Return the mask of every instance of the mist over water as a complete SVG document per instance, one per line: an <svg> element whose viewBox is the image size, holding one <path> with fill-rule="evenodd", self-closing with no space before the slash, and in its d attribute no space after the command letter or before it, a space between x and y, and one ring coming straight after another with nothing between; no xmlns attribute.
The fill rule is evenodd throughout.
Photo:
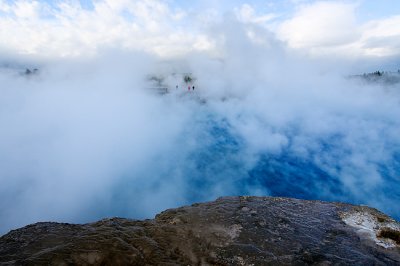
<svg viewBox="0 0 400 266"><path fill-rule="evenodd" d="M37 221L86 222L106 217L150 218L164 209L229 195L265 195L337 201L371 205L400 220L400 210L397 205L400 200L400 84L388 86L368 84L346 78L346 73L352 73L354 65L342 62L335 67L328 63L303 58L286 50L285 46L271 36L267 45L254 43L240 30L229 32L221 25L227 41L220 44L223 54L217 57L195 52L184 57L165 60L146 54L109 50L92 59L40 61L38 74L26 76L24 67L7 65L0 70L0 207L0 233ZM184 87L175 88L175 80L166 79L171 93L161 96L148 88L152 86L145 78L150 74L167 75L177 72L191 72L196 78L196 90L188 92Z"/></svg>

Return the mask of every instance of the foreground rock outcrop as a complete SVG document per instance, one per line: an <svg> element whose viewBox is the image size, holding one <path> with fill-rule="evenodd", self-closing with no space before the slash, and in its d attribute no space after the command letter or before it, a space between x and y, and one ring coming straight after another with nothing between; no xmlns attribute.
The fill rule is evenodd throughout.
<svg viewBox="0 0 400 266"><path fill-rule="evenodd" d="M400 223L372 208L355 206L348 204L266 197L225 197L215 201L164 211L154 219L142 221L118 218L106 219L91 224L38 223L10 232L0 238L0 264L5 265L198 265L333 265L400 265Z"/></svg>

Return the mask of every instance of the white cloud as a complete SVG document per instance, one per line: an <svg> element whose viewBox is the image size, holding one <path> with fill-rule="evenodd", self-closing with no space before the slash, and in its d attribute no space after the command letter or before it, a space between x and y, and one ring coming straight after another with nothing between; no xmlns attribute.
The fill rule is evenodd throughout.
<svg viewBox="0 0 400 266"><path fill-rule="evenodd" d="M276 14L272 13L260 15L257 15L254 8L251 5L247 4L243 4L241 7L236 9L236 14L239 20L246 23L250 23L263 24L276 18L277 16Z"/></svg>
<svg viewBox="0 0 400 266"><path fill-rule="evenodd" d="M277 31L278 36L283 40L287 42L290 47L296 49L300 49L314 55L320 55L354 57L372 57L393 56L400 55L400 17L396 16L379 20L371 21L364 24L357 23L356 12L359 4L341 2L323 1L310 4L301 5L293 17L281 23Z"/></svg>
<svg viewBox="0 0 400 266"><path fill-rule="evenodd" d="M376 56L389 56L398 55L400 52L400 14L399 16L395 16L385 19L373 21L369 22L362 26L363 32L360 41L360 45L367 55Z"/></svg>
<svg viewBox="0 0 400 266"><path fill-rule="evenodd" d="M356 40L358 34L355 22L355 17L354 13L355 5L346 4L334 2L318 2L318 3L301 7L295 15L295 16L282 24L279 33L282 39L286 40L292 48L318 48L322 47L343 45Z"/></svg>
<svg viewBox="0 0 400 266"><path fill-rule="evenodd" d="M26 19L32 18L36 18L38 15L39 7L39 3L35 1L31 1L33 2L16 2L13 13L19 18Z"/></svg>
<svg viewBox="0 0 400 266"><path fill-rule="evenodd" d="M0 0L0 11L3 12L9 12L10 10L9 4L8 6L5 2L5 0Z"/></svg>
<svg viewBox="0 0 400 266"><path fill-rule="evenodd" d="M100 48L115 47L142 50L163 55L167 55L187 52L198 47L198 36L192 33L184 31L177 24L185 17L185 13L181 10L174 11L162 1L152 0L130 1L121 0L115 1L95 1L93 10L85 10L76 2L59 2L56 7L52 7L42 2L20 0L10 4L2 2L1 8L6 14L0 17L0 47L13 50L23 54L38 54L44 56L66 56L95 55ZM184 39L177 40L176 36L184 36ZM204 38L202 38L203 44L199 46L204 49ZM43 10L48 12L45 14L41 14Z"/></svg>

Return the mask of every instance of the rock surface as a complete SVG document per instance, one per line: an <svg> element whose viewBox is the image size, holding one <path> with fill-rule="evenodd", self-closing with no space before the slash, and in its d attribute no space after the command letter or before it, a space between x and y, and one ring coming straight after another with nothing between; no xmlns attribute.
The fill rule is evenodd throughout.
<svg viewBox="0 0 400 266"><path fill-rule="evenodd" d="M266 197L225 197L212 202L198 204L165 211L157 215L155 219L142 221L118 218L106 219L93 223L79 225L60 223L37 223L8 233L0 238L0 265L7 265L350 265L400 265L400 226L398 222L372 208L337 203Z"/></svg>

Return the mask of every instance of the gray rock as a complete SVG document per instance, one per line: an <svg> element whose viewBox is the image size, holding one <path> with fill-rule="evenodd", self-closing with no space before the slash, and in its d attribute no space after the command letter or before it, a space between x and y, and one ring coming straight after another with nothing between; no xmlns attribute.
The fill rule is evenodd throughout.
<svg viewBox="0 0 400 266"><path fill-rule="evenodd" d="M118 218L106 219L93 223L79 225L60 223L37 223L8 233L0 238L0 264L6 265L200 265L400 265L400 224L384 214L374 209L346 204L267 197L225 197L212 202L198 204L165 211L157 215L155 219L142 221Z"/></svg>

